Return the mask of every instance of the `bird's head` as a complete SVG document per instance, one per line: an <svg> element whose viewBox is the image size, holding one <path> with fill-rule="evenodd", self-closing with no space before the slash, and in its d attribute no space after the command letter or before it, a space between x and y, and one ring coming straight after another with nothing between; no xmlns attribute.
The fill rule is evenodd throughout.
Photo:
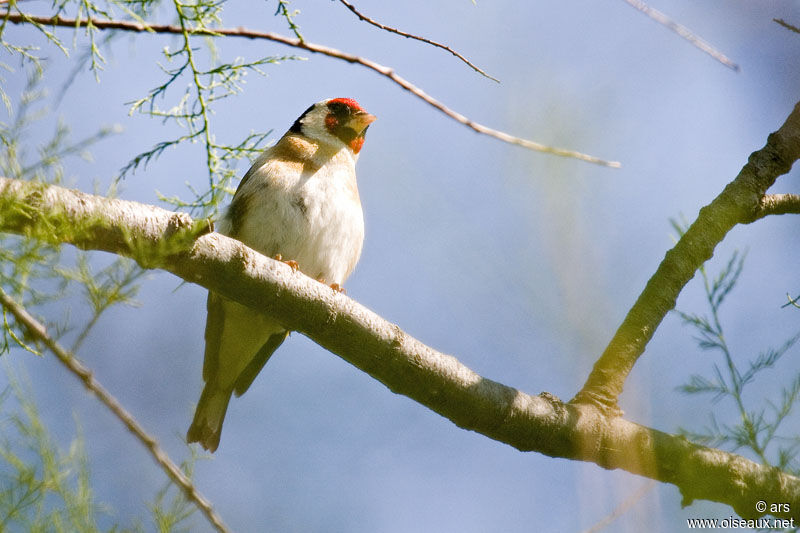
<svg viewBox="0 0 800 533"><path fill-rule="evenodd" d="M368 127L377 117L365 111L353 98L334 98L324 100L316 103L311 106L298 118L290 129L290 132L303 135L319 142L330 144L342 143L350 148L354 154L358 154L363 145L366 131Z"/></svg>

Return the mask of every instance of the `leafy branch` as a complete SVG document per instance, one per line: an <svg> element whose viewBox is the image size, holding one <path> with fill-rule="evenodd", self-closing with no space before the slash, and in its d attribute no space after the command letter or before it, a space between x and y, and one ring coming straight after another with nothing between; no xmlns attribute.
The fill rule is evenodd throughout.
<svg viewBox="0 0 800 533"><path fill-rule="evenodd" d="M114 127L101 128L98 132L78 141L71 141L69 128L60 121L56 126L51 138L45 142L33 154L29 147L28 133L36 121L46 114L46 108L39 108L44 93L40 90L41 74L38 69L32 68L27 85L19 99L15 114L9 124L0 123L0 172L15 178L43 183L62 183L64 173L63 162L65 158L79 156L89 159L88 149L117 131ZM33 233L24 237L6 236L0 237L0 287L4 287L28 306L36 306L57 300L64 296L65 284L60 271L62 260L60 249L49 245L39 234ZM37 217L37 211L33 205L8 204L0 202L0 213L4 216L14 216ZM40 230L45 233L52 231L52 227L44 227ZM78 261L82 260L79 253Z"/></svg>
<svg viewBox="0 0 800 533"><path fill-rule="evenodd" d="M237 160L250 155L259 148L267 134L251 134L238 144L230 145L217 143L212 132L211 104L242 92L244 78L249 71L265 76L262 66L301 58L297 56L270 56L247 62L240 58L232 62L219 63L207 69L200 69L198 51L192 46L192 37L204 29L211 31L210 26L220 21L221 2L201 6L197 3L172 0L180 24L181 45L175 50L165 49L163 53L169 63L179 60L177 66L169 68L158 65L168 78L164 82L151 90L146 96L131 103L130 113L139 113L175 123L187 132L173 139L157 143L154 147L135 156L120 170L120 179L129 173L157 158L166 150L186 142L200 140L204 148L209 187L201 192L187 185L194 196L189 202L176 197L159 196L162 200L182 208L188 208L192 214L206 216L214 213L220 202L229 191L228 185L235 176L235 164ZM189 78L189 88L171 109L161 109L155 101L162 97L184 76ZM207 41L210 57L217 55L212 41Z"/></svg>
<svg viewBox="0 0 800 533"><path fill-rule="evenodd" d="M677 311L684 323L692 327L697 333L698 346L703 350L715 350L722 355L724 365L713 364L713 379L694 374L679 390L688 394L712 394L715 403L727 398L733 401L739 416L738 422L732 425L720 423L712 413L710 426L702 433L681 430L686 435L698 442L715 445L730 444L734 451L743 447L749 449L766 465L776 464L780 469L786 469L796 456L799 439L789 439L789 447L778 446L776 461L769 458L768 449L778 438L777 431L791 411L800 393L800 374L794 377L789 385L782 389L780 401L776 404L768 401L768 408L753 410L747 406L744 397L745 388L756 380L764 371L774 368L785 354L800 340L800 333L790 338L777 348L770 348L760 354L743 369L736 362L725 336L719 312L725 298L734 288L742 271L745 257L737 251L733 253L727 264L716 277L710 278L704 266L700 269L710 317ZM676 229L682 230L675 224Z"/></svg>
<svg viewBox="0 0 800 533"><path fill-rule="evenodd" d="M395 73L394 69L365 58L326 46L315 44L295 38L291 38L270 32L264 32L240 28L204 28L200 27L184 28L180 26L159 24L148 24L119 20L106 21L93 19L92 24L99 28L118 29L135 32L146 32L180 34L187 33L209 36L229 36L268 40L363 66L389 79L397 85L449 117L478 133L531 150L576 159L595 164L616 168L621 166L619 162L611 161L576 151L542 144L534 141L522 138L485 126L450 108L427 94L420 88ZM39 23L66 27L85 26L87 22L58 16L54 17L37 17L30 15L26 17ZM25 19L15 13L6 16L8 22L25 23Z"/></svg>
<svg viewBox="0 0 800 533"><path fill-rule="evenodd" d="M235 176L235 162L240 159L250 157L259 150L269 133L249 133L239 144L229 145L217 143L212 135L210 105L217 101L234 95L242 91L243 77L249 72L266 75L260 67L265 65L300 59L296 56L278 56L261 58L255 61L245 62L239 58L235 62L219 64L207 70L199 70L196 63L196 54L192 49L188 31L184 36L182 47L175 52L163 51L169 62L178 57L183 59L182 63L173 68L161 67L167 78L165 82L154 88L144 97L131 103L130 113L136 112L166 121L173 121L187 132L175 138L157 143L154 147L133 157L120 171L120 179L158 157L167 149L199 138L203 143L208 174L208 188L201 193L189 187L195 197L187 203L176 197L162 199L178 207L188 207L192 213L206 216L214 210L226 193L228 184ZM156 102L187 72L191 81L190 90L185 91L178 103L170 109L161 109Z"/></svg>
<svg viewBox="0 0 800 533"><path fill-rule="evenodd" d="M10 363L4 365L8 386L0 395L0 486L0 531L75 531L89 532L100 531L95 516L110 513L107 504L97 501L91 485L90 459L86 453L85 438L79 426L66 451L62 450L46 427L27 381L20 376ZM182 530L196 509L168 482L156 495L150 507L152 518L157 530L164 533ZM179 466L190 479L197 457L194 453ZM108 531L138 531L142 529L140 524L133 528L124 528L115 523Z"/></svg>
<svg viewBox="0 0 800 533"><path fill-rule="evenodd" d="M70 349L74 354L79 348L92 330L103 313L112 306L120 304L133 305L135 297L138 291L138 281L148 272L126 258L117 258L113 263L98 271L93 271L87 254L80 254L77 259L77 266L72 269L58 267L56 272L66 280L74 282L83 290L86 299L89 304L92 315L77 337Z"/></svg>
<svg viewBox="0 0 800 533"><path fill-rule="evenodd" d="M3 331L0 351L8 350L15 344L37 355L44 346L123 422L144 445L187 498L195 503L220 531L226 530L220 519L183 473L166 455L152 436L148 435L115 398L99 384L92 374L73 354L87 337L103 313L113 305L131 304L138 288L138 281L147 271L128 258L120 257L99 271L92 269L89 252L78 252L73 269L66 266L59 247L50 243L48 235L59 232L68 221L45 220L39 210L41 199L33 197L24 202L0 200L0 220L19 219L38 220L37 228L17 236L4 235L0 241L0 305L3 309ZM85 155L88 148L108 135L112 130L106 129L77 142L70 142L68 128L59 122L52 138L33 155L28 149L27 130L46 110L35 110L43 95L37 88L42 76L34 68L10 125L0 124L0 170L28 184L40 193L45 192L47 183L61 183L64 157ZM76 335L72 350L65 349L57 340L67 329L66 325L47 326L34 316L32 309L45 303L64 298L69 284L76 284L83 292L91 310L90 319ZM26 507L42 500L41 491L56 488L65 500L72 498L71 493L48 481L41 489L31 481L29 467L15 458L10 451L1 456L16 465L18 475L9 486L11 490L23 492L9 494L11 505L4 516L11 521L24 520ZM187 512L175 498L166 509L164 492L152 509L160 522L176 524ZM94 513L83 508L75 517L90 520ZM95 530L89 523L80 522L73 530ZM89 483L82 478L79 494L84 492ZM73 229L85 231L86 225L76 224Z"/></svg>
<svg viewBox="0 0 800 533"><path fill-rule="evenodd" d="M299 30L299 26L295 23L294 19L300 12L299 10L289 11L288 6L289 2L286 0L277 0L278 6L275 15L279 14L284 17L287 22L290 29L301 42L305 41Z"/></svg>
<svg viewBox="0 0 800 533"><path fill-rule="evenodd" d="M6 368L9 385L0 395L0 425L2 437L0 444L0 463L4 466L0 471L0 530L43 531L54 528L57 523L62 530L85 531L98 531L94 518L98 508L89 481L88 459L81 434L74 440L66 453L59 449L42 421L38 408L31 398L31 392L24 387L9 368ZM13 409L7 404L16 399L17 409Z"/></svg>
<svg viewBox="0 0 800 533"><path fill-rule="evenodd" d="M155 438L148 434L129 412L102 386L88 369L70 353L62 347L50 336L45 327L34 318L0 288L0 305L13 315L18 325L30 336L41 342L56 356L57 360L83 383L87 390L91 391L105 407L109 409L144 446L172 481L183 490L185 496L195 504L218 531L223 532L229 531L209 502L200 494L186 475L168 456L160 446Z"/></svg>
<svg viewBox="0 0 800 533"><path fill-rule="evenodd" d="M612 412L618 412L617 399L629 374L667 313L672 310L681 291L708 259L712 257L715 248L736 225L751 223L767 215L800 212L800 203L793 201L792 194L787 202L777 200L778 209L764 209L765 202L771 205L776 198L787 199L786 195L765 194L779 177L789 172L793 164L800 156L800 101L795 106L780 128L769 136L764 147L752 153L739 173L712 202L701 209L697 218L682 234L675 246L668 251L602 354L595 364L581 391L574 397L573 402L595 404Z"/></svg>

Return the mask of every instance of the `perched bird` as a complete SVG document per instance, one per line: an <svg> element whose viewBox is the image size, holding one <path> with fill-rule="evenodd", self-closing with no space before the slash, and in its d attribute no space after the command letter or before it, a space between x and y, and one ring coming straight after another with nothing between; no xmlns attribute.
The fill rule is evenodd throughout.
<svg viewBox="0 0 800 533"><path fill-rule="evenodd" d="M337 290L353 270L361 252L364 236L364 221L356 180L355 167L368 126L376 119L351 98L335 98L317 102L306 110L276 144L262 153L244 176L227 210L216 226L218 232L236 239L267 256L287 259L289 264L311 277L329 283ZM197 442L212 453L218 447L224 418L232 394L239 396L245 392L273 353L290 333L273 319L209 291L207 303L206 341L203 374L205 385L187 436L187 442Z"/></svg>

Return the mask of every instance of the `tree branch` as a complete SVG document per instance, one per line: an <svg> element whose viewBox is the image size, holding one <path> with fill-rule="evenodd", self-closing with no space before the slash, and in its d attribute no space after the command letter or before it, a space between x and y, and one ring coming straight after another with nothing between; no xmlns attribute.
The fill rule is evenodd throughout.
<svg viewBox="0 0 800 533"><path fill-rule="evenodd" d="M796 33L800 34L800 28L797 27L788 23L782 19L779 19L775 18L772 20L787 29Z"/></svg>
<svg viewBox="0 0 800 533"><path fill-rule="evenodd" d="M499 80L489 75L484 71L476 66L462 55L446 45L433 41L429 39L405 32L389 26L380 23L361 13L350 3L345 0L338 0L361 20L386 31L408 38L414 39L433 46L447 51L465 63L474 70L487 78L499 83Z"/></svg>
<svg viewBox="0 0 800 533"><path fill-rule="evenodd" d="M624 515L656 486L655 481L651 480L644 484L637 490L617 505L610 514L590 527L582 531L582 533L596 533L604 530L619 517Z"/></svg>
<svg viewBox="0 0 800 533"><path fill-rule="evenodd" d="M641 0L623 0L628 4L677 34L699 49L707 54L727 67L738 72L740 69L739 65L717 50L713 46L694 34L686 27L672 20L665 14L651 7Z"/></svg>
<svg viewBox="0 0 800 533"><path fill-rule="evenodd" d="M100 384L89 369L51 337L44 326L12 299L0 287L0 305L9 311L20 325L34 338L42 342L71 373L81 380L87 390L91 391L127 428L145 447L169 478L182 490L186 497L198 507L218 532L225 533L229 531L210 503L196 488L192 482L170 458L153 436L149 435L133 416L121 405L117 399Z"/></svg>
<svg viewBox="0 0 800 533"><path fill-rule="evenodd" d="M743 221L745 223L750 223L770 215L795 214L800 214L800 195L796 194L772 194L768 195L764 195L759 202L757 209L753 213L751 219Z"/></svg>
<svg viewBox="0 0 800 533"><path fill-rule="evenodd" d="M788 502L790 509L775 516L800 519L800 479L730 453L693 444L686 440L607 414L593 404L565 404L548 393L533 396L478 375L455 358L428 347L358 303L282 263L266 258L233 239L214 233L195 237L207 224L194 222L186 215L127 201L104 198L53 186L0 178L0 231L40 236L54 242L70 243L82 249L102 250L131 257L149 268L161 268L254 309L267 312L287 328L302 333L386 385L393 392L403 394L438 413L465 429L475 431L524 451L536 451L550 456L593 462L606 469L620 469L678 486L686 505L699 498L726 503L744 518L763 515L755 507L759 500ZM30 206L30 210L11 208L19 205Z"/></svg>
<svg viewBox="0 0 800 533"><path fill-rule="evenodd" d="M737 177L708 205L701 209L696 220L665 257L595 365L584 386L572 401L595 403L613 411L628 375L666 314L674 308L678 295L700 267L711 257L716 246L735 225L750 222L767 214L777 214L780 209L797 206L793 195L765 195L766 190L773 185L777 178L790 170L792 165L800 156L800 102L798 102L782 126L769 136L765 146L751 155Z"/></svg>
<svg viewBox="0 0 800 533"><path fill-rule="evenodd" d="M195 28L188 32L193 35L242 37L252 39L264 39L361 65L386 77L418 98L424 101L450 118L470 128L478 133L535 151L576 159L595 164L616 168L621 166L620 162L606 160L580 152L549 146L533 141L513 136L507 133L484 126L453 110L427 94L421 89L395 73L393 69L368 59L325 46L294 38L287 37L270 32L255 31L241 28L219 28L215 29ZM180 26L159 24L144 24L131 21L96 19L98 18L74 19L63 18L59 15L54 17L42 17L16 13L8 13L0 16L9 22L18 24L34 22L39 24L75 28L91 25L98 29L113 29L136 32L182 34L183 30Z"/></svg>

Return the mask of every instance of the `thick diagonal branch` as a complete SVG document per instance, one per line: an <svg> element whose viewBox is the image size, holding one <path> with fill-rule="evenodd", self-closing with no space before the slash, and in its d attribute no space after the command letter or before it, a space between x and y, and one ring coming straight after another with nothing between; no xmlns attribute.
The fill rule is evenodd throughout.
<svg viewBox="0 0 800 533"><path fill-rule="evenodd" d="M692 444L684 439L611 416L591 404L569 405L546 393L533 396L478 375L455 358L428 347L358 303L279 262L266 258L232 239L214 233L196 237L208 226L183 215L136 203L107 199L66 189L0 178L0 231L34 235L53 241L130 256L149 268L161 268L257 310L269 313L287 328L302 333L386 385L391 390L414 400L463 427L525 451L536 451L550 456L593 462L607 469L621 469L678 486L686 503L701 498L730 504L742 517L760 516L754 505L758 500L788 502L791 510L778 516L800 519L800 479L733 454Z"/></svg>
<svg viewBox="0 0 800 533"><path fill-rule="evenodd" d="M788 172L793 164L800 156L800 103L798 103L782 126L769 136L765 146L751 155L737 177L708 205L701 209L697 218L673 249L669 250L594 367L583 388L573 401L594 403L613 410L629 373L666 314L673 309L680 292L703 264L712 257L715 248L735 225L752 221L770 212L778 213L783 206L791 213L791 207L796 204L792 195L779 200L774 196L765 196L767 189L772 186L778 177Z"/></svg>

